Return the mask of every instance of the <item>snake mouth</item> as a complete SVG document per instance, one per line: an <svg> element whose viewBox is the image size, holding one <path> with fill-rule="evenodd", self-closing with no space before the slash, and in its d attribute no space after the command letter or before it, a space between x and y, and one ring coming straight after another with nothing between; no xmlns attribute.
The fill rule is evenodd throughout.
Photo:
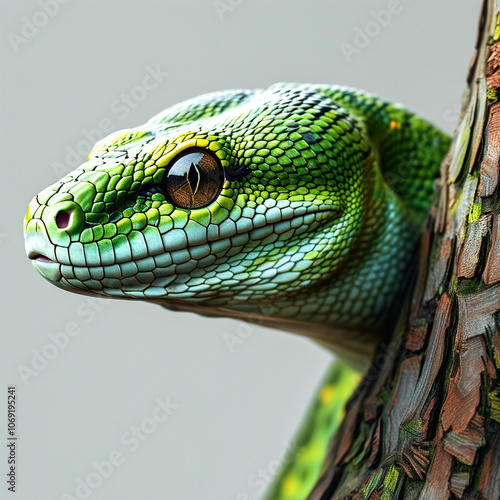
<svg viewBox="0 0 500 500"><path fill-rule="evenodd" d="M28 258L34 261L47 263L51 263L56 264L56 262L42 254L34 252L30 252L28 255Z"/></svg>

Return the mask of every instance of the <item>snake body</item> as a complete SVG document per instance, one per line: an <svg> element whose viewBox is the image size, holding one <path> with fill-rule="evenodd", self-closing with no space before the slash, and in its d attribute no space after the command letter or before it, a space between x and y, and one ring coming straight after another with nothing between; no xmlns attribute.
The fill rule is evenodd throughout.
<svg viewBox="0 0 500 500"><path fill-rule="evenodd" d="M57 286L70 291L98 296L151 301L170 309L191 311L210 316L230 316L309 336L356 364L367 360L390 323L395 300L402 295L414 255L415 246L433 195L433 183L450 142L449 137L425 120L401 106L363 92L346 87L304 84L277 84L267 89L227 91L207 94L173 106L138 128L119 131L98 142L80 167L36 196L30 203L24 224L27 254L40 274Z"/></svg>

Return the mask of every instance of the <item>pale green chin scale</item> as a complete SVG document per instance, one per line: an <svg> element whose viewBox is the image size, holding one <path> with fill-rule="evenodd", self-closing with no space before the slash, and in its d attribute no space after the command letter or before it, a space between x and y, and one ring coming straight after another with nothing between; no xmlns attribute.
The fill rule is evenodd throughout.
<svg viewBox="0 0 500 500"><path fill-rule="evenodd" d="M205 95L169 108L138 128L116 132L94 145L87 162L33 199L25 219L26 252L39 273L60 288L84 294L151 301L173 309L243 318L310 336L343 352L352 351L365 358L387 325L395 299L403 293L420 230L432 196L432 183L450 139L425 121L400 106L352 89L319 85L280 84L264 90L236 90ZM401 161L411 156L413 172L401 177Z"/></svg>
<svg viewBox="0 0 500 500"><path fill-rule="evenodd" d="M61 279L60 264L53 262L49 262L38 259L33 261L33 265L38 272L46 279L51 282L63 288L69 289L71 287L63 286L59 284Z"/></svg>

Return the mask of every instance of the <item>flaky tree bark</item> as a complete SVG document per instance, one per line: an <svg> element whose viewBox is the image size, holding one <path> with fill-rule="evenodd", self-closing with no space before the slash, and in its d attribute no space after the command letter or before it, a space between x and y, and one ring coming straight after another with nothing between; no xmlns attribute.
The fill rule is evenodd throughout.
<svg viewBox="0 0 500 500"><path fill-rule="evenodd" d="M500 0L484 0L475 52L471 65L461 118L450 152L443 163L441 180L422 240L418 272L412 296L401 315L395 334L381 343L373 364L350 402L340 431L332 442L322 475L310 496L310 500L340 498L393 499L500 498L500 195L499 191L500 127Z"/></svg>

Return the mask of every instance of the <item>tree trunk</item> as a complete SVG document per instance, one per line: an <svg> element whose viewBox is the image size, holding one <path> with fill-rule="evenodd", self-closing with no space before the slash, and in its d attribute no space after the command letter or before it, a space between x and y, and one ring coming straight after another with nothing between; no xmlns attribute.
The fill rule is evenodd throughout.
<svg viewBox="0 0 500 500"><path fill-rule="evenodd" d="M485 0L480 19L479 32L468 78L468 88L464 101L461 119L449 154L443 163L441 179L421 243L419 266L412 295L403 311L395 333L381 344L372 366L349 403L343 425L331 444L321 477L310 495L309 500L328 500L334 498L393 499L500 498L500 195L499 191L500 119L500 0Z"/></svg>

